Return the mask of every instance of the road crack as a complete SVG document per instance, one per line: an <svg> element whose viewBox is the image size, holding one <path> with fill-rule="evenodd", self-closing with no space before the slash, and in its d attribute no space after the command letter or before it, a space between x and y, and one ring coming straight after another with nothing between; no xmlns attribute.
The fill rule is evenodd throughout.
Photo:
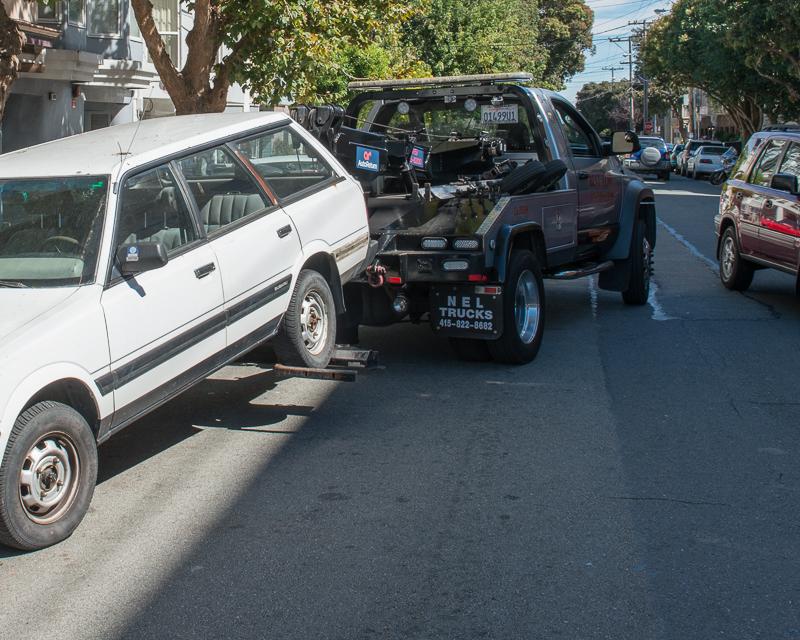
<svg viewBox="0 0 800 640"><path fill-rule="evenodd" d="M643 501L666 502L698 506L720 506L731 507L732 505L728 503L705 501L698 501L661 497L647 497L625 496L603 496L606 498L611 500L628 501Z"/></svg>

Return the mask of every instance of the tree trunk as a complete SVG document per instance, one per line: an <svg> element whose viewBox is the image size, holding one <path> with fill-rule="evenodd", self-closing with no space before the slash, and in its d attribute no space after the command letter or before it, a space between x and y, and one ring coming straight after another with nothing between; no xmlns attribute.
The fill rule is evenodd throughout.
<svg viewBox="0 0 800 640"><path fill-rule="evenodd" d="M216 59L221 37L221 19L217 3L212 0L197 0L194 4L194 24L186 39L187 49L186 63L180 71L176 68L179 61L171 60L153 17L153 6L150 0L132 0L133 11L153 63L167 92L172 100L178 115L225 111L230 83L229 61L216 66ZM212 82L212 75L216 70L215 76Z"/></svg>
<svg viewBox="0 0 800 640"><path fill-rule="evenodd" d="M2 1L0 1L0 122L2 122L7 101L10 94L11 87L17 78L22 49L26 40L24 34L20 31L16 22L10 18Z"/></svg>

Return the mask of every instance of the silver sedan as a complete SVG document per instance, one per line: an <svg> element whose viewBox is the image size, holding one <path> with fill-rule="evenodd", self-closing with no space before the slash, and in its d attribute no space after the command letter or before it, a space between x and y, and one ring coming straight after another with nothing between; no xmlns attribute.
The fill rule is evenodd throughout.
<svg viewBox="0 0 800 640"><path fill-rule="evenodd" d="M727 151L727 147L703 145L697 148L697 151L689 156L687 167L687 174L693 178L698 179L703 176L708 176L722 169L722 155Z"/></svg>

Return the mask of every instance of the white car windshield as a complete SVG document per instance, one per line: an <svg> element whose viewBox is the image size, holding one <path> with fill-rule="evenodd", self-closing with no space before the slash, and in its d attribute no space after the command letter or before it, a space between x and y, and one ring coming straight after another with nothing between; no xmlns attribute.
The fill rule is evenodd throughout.
<svg viewBox="0 0 800 640"><path fill-rule="evenodd" d="M71 177L0 180L0 287L43 287L80 285L93 280L98 256L108 188L108 176L78 176Z"/></svg>

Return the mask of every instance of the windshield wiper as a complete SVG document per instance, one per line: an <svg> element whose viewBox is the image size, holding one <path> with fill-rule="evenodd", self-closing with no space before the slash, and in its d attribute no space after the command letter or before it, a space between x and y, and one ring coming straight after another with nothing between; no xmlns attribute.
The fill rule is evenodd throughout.
<svg viewBox="0 0 800 640"><path fill-rule="evenodd" d="M19 281L4 280L0 280L0 288L29 288L29 285Z"/></svg>

